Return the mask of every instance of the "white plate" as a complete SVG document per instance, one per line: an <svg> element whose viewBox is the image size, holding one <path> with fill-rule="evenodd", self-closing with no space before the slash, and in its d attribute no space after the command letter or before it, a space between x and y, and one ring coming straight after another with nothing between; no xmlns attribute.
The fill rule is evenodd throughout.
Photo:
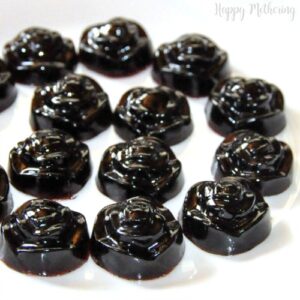
<svg viewBox="0 0 300 300"><path fill-rule="evenodd" d="M115 1L109 0L95 1L47 0L23 1L1 0L0 5L0 46L12 38L21 30L31 25L44 26L58 30L65 36L72 38L77 45L82 31L88 25L106 20L114 16L125 16L139 21L146 29L155 47L164 42L173 40L182 34L190 32L199 32L212 38L221 47L227 50L235 73L251 77L260 77L276 84L281 88L285 96L288 125L278 137L290 144L294 153L294 180L292 186L285 192L277 196L266 198L271 208L273 223L273 229L269 238L250 252L233 257L221 257L203 252L186 240L186 252L182 261L171 274L159 279L145 282L138 282L122 280L101 269L90 260L81 268L67 275L51 278L42 278L19 274L0 263L0 292L2 297L13 293L15 299L32 299L36 298L51 299L56 295L63 297L98 299L103 293L108 292L110 297L117 293L118 297L135 298L166 297L188 297L229 299L285 296L289 299L296 298L299 268L299 252L300 238L298 234L300 206L296 201L299 195L299 130L300 123L299 88L299 47L294 40L298 37L299 20L296 13L294 21L290 21L288 15L263 15L259 17L249 12L250 2L230 2L243 7L246 11L245 20L227 21L215 12L216 3L212 1ZM214 151L223 139L211 131L206 124L204 109L206 99L189 99L195 126L195 130L189 139L173 148L178 157L182 161L185 178L185 184L181 193L175 198L167 202L166 206L177 216L185 194L191 185L199 181L212 179L210 169ZM19 141L30 135L29 114L31 99L34 88L18 84L18 98L14 105L0 115L0 165L7 167L9 150ZM93 165L93 176L75 200L62 202L85 215L91 230L97 212L112 201L98 192L95 183L95 177L101 157L107 146L121 141L111 126L107 131L87 142L90 148ZM148 69L135 76L122 79L110 79L88 70L80 64L76 72L87 74L96 79L109 95L112 107L116 105L121 95L130 88L136 86L155 86ZM31 197L11 188L16 208ZM223 7L229 3L222 2ZM297 9L295 1L292 6ZM294 294L288 298L288 293Z"/></svg>

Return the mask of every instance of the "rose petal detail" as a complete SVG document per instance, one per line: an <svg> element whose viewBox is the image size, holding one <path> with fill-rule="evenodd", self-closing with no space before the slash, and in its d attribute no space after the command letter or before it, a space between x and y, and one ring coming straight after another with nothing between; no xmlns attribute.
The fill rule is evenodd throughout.
<svg viewBox="0 0 300 300"><path fill-rule="evenodd" d="M131 89L124 94L114 112L114 123L116 131L120 136L126 140L130 140L139 136L153 136L161 139L169 145L172 145L180 142L186 138L191 134L193 127L191 119L189 106L186 98L182 93L163 86L152 88L147 88L139 87Z"/></svg>
<svg viewBox="0 0 300 300"><path fill-rule="evenodd" d="M27 139L18 143L18 145L10 151L9 172L11 183L18 189L33 196L51 199L60 199L69 198L78 192L85 184L90 176L91 170L89 151L87 145L78 141L68 134L57 129L41 130L34 133Z"/></svg>
<svg viewBox="0 0 300 300"><path fill-rule="evenodd" d="M195 97L204 96L208 95L217 82L226 77L229 71L227 60L227 53L219 48L214 42L205 36L198 34L187 34L182 36L173 42L163 44L156 50L154 55L152 75L154 80L158 83L183 92L188 95Z"/></svg>
<svg viewBox="0 0 300 300"><path fill-rule="evenodd" d="M130 199L104 207L98 214L95 222L91 239L91 253L92 257L97 264L115 275L129 279L150 279L162 276L168 273L178 264L182 257L184 252L184 244L181 227L169 210L151 199L140 197L135 197Z"/></svg>
<svg viewBox="0 0 300 300"><path fill-rule="evenodd" d="M62 79L51 85L42 86L36 89L32 100L31 119L31 125L34 130L57 128L65 131L71 134L75 137L81 140L85 140L93 137L103 131L110 125L112 117L108 96L97 83L91 78L83 75L69 74Z"/></svg>
<svg viewBox="0 0 300 300"><path fill-rule="evenodd" d="M13 213L4 219L1 228L1 256L3 261L10 267L19 272L43 276L47 276L60 275L74 270L81 266L88 258L89 250L89 236L86 221L82 214L75 212L64 206L53 201L48 200L35 199L26 202Z"/></svg>
<svg viewBox="0 0 300 300"><path fill-rule="evenodd" d="M292 167L293 157L291 149L286 143L279 141L272 137L267 137L255 132L248 130L240 130L229 134L219 146L216 152L212 169L215 179L217 180L225 176L237 176L245 178L253 182L262 193L264 195L272 195L280 193L287 189L290 185L292 180Z"/></svg>
<svg viewBox="0 0 300 300"><path fill-rule="evenodd" d="M12 73L16 81L32 84L42 84L55 81L74 69L77 62L77 57L74 46L71 40L63 37L57 32L38 27L30 27L21 32L11 41L4 46L4 59Z"/></svg>
<svg viewBox="0 0 300 300"><path fill-rule="evenodd" d="M251 249L260 243L270 234L271 228L271 224L268 204L264 200L262 196L251 182L243 178L237 177L223 177L219 182L208 181L200 182L191 187L186 196L179 218L182 225L184 234L196 245L204 250L215 254L226 255L230 255L242 253Z"/></svg>
<svg viewBox="0 0 300 300"><path fill-rule="evenodd" d="M221 82L214 88L206 105L206 116L210 127L221 135L225 135L237 130L244 129L248 129L253 130L267 136L272 136L280 132L286 126L286 121L284 111L284 100L281 91L274 85L260 79L247 79L239 77L234 77Z"/></svg>
<svg viewBox="0 0 300 300"><path fill-rule="evenodd" d="M80 60L89 67L108 76L123 76L130 75L144 68L151 63L152 55L152 45L144 29L137 22L123 18L114 18L105 23L93 25L87 28L82 35L80 45Z"/></svg>
<svg viewBox="0 0 300 300"><path fill-rule="evenodd" d="M159 139L152 137L140 137L125 143L119 143L108 148L103 155L100 165L97 178L97 184L100 191L114 200L121 201L138 195L152 197L159 201L163 202L175 196L181 189L183 182L181 171L181 164L170 148Z"/></svg>

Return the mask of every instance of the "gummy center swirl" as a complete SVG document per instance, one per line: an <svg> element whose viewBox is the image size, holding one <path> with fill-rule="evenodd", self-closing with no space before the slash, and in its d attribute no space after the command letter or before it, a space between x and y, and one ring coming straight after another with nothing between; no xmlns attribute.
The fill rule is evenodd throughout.
<svg viewBox="0 0 300 300"><path fill-rule="evenodd" d="M23 156L24 160L35 165L41 166L51 170L51 167L59 167L63 168L68 165L72 157L71 151L75 144L75 140L70 136L65 136L62 132L58 131L39 131L34 134L30 137L25 140L21 150L23 152Z"/></svg>
<svg viewBox="0 0 300 300"><path fill-rule="evenodd" d="M145 88L136 88L127 93L121 101L118 107L118 113L136 129L141 133L146 131L148 134L157 131L161 131L170 127L177 126L190 120L190 115L189 108L184 96L175 91L172 90L165 87L153 88L155 89Z"/></svg>
<svg viewBox="0 0 300 300"><path fill-rule="evenodd" d="M87 42L89 46L111 58L118 59L123 57L126 58L132 54L135 50L146 42L146 35L141 28L139 28L137 24L134 23L121 18L116 18L108 22L94 27L88 32L87 37Z"/></svg>
<svg viewBox="0 0 300 300"><path fill-rule="evenodd" d="M180 66L180 68L184 68L186 72L189 72L196 74L203 74L210 73L214 68L218 67L219 63L225 60L225 53L218 48L211 40L204 36L196 34L191 35L185 35L181 37L175 42L162 46L166 47L165 51L167 55L166 58L170 65L169 66L177 69L176 65Z"/></svg>
<svg viewBox="0 0 300 300"><path fill-rule="evenodd" d="M261 217L268 205L264 201L262 196L256 190L252 184L247 180L240 177L223 177L220 181L216 182L210 181L206 181L195 184L189 191L186 199L184 203L184 209L186 212L187 216L193 218L196 223L200 221L207 226L213 226L215 229L229 232L234 235L239 235Z"/></svg>
<svg viewBox="0 0 300 300"><path fill-rule="evenodd" d="M109 148L105 156L107 159L104 158L104 171L106 175L123 184L129 185L134 189L142 191L146 189L152 193L155 193L167 186L170 181L177 177L181 169L181 165L171 150L159 140L153 137L142 137L133 140L127 143L118 144Z"/></svg>
<svg viewBox="0 0 300 300"><path fill-rule="evenodd" d="M100 213L101 217L104 221L104 229L101 230L101 235L105 232L106 236L106 240L101 240L106 244L122 252L139 257L154 257L157 255L171 243L173 235L179 230L179 224L174 220L168 220L169 216L165 209L152 203L148 198L135 197L109 206Z"/></svg>
<svg viewBox="0 0 300 300"><path fill-rule="evenodd" d="M63 40L59 33L54 31L50 31L46 29L33 27L21 32L11 44L11 50L16 52L19 56L22 61L41 61L39 62L47 61L51 61L60 57L61 57L61 52L64 45Z"/></svg>
<svg viewBox="0 0 300 300"><path fill-rule="evenodd" d="M243 139L241 144L236 144L232 151L233 155L233 160L245 170L254 170L267 171L274 170L281 155L281 149L280 145L274 138L270 137L263 137L258 134L254 134L250 136L245 135Z"/></svg>
<svg viewBox="0 0 300 300"><path fill-rule="evenodd" d="M256 117L272 115L283 110L283 97L279 89L273 85L266 82L260 79L252 79L248 80L239 77L235 77L220 83L212 93L211 98L214 104L218 106L224 115L238 123Z"/></svg>
<svg viewBox="0 0 300 300"><path fill-rule="evenodd" d="M213 215L217 218L229 220L231 219L243 217L250 213L252 209L256 199L254 193L250 191L245 189L243 185L237 182L224 181L217 183L210 191L208 188L208 194L206 194L206 206L208 213Z"/></svg>
<svg viewBox="0 0 300 300"><path fill-rule="evenodd" d="M40 109L45 113L56 118L59 116L73 120L78 120L85 119L94 114L94 110L101 106L107 97L100 87L96 86L96 82L84 76L73 74L69 74L52 86L46 87L39 92L45 103Z"/></svg>
<svg viewBox="0 0 300 300"><path fill-rule="evenodd" d="M19 208L17 212L17 222L21 228L22 232L28 237L32 239L39 239L42 237L55 238L60 235L65 231L68 223L68 226L72 224L72 213L69 208L61 206L54 202L45 204L44 200L35 200L32 205Z"/></svg>
<svg viewBox="0 0 300 300"><path fill-rule="evenodd" d="M145 236L149 236L154 235L161 231L162 227L161 221L159 217L155 218L155 211L150 202L142 199L137 200L139 201L130 202L123 206L120 210L118 216L120 222L113 224L118 227L114 228L116 229L120 235L120 240L126 241L133 237L139 239L139 235Z"/></svg>

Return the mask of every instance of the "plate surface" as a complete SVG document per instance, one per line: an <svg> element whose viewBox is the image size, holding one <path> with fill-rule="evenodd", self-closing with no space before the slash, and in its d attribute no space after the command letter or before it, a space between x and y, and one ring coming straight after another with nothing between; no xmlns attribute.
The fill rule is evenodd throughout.
<svg viewBox="0 0 300 300"><path fill-rule="evenodd" d="M0 263L1 298L13 293L15 299L51 299L55 296L64 297L98 299L105 292L110 299L115 297L135 298L172 297L179 298L186 297L232 299L261 297L296 299L298 294L300 237L298 233L300 225L299 178L299 128L300 124L299 73L299 46L294 39L298 36L299 21L296 1L272 3L273 6L290 6L297 10L293 21L288 14L260 14L250 13L251 2L225 1L221 2L207 1L120 1L104 0L100 1L42 0L21 1L13 0L1 0L0 25L0 48L21 30L32 25L49 27L57 30L66 37L71 37L77 46L82 31L89 25L106 20L115 16L122 16L134 19L141 23L147 31L155 48L163 42L171 41L187 32L199 32L212 38L219 46L228 51L234 74L262 78L274 83L281 88L285 96L288 125L277 138L289 143L294 153L294 180L292 186L279 196L265 197L271 208L273 227L272 233L266 241L251 251L234 257L222 257L203 252L186 240L186 252L182 261L171 274L159 279L145 282L128 281L117 278L96 266L91 259L81 268L67 275L50 278L43 278L21 275ZM210 170L214 152L222 139L208 128L204 114L205 98L189 99L195 130L189 139L172 148L182 162L185 179L184 188L179 195L165 204L176 217L183 202L184 196L191 185L199 181L213 179ZM74 200L66 201L63 204L83 213L86 217L91 231L96 214L101 208L113 202L98 192L95 183L95 177L102 154L108 146L121 141L111 126L108 130L87 142L90 148L93 166L93 175L89 182ZM29 114L31 100L34 88L18 84L18 97L14 105L0 115L0 165L7 167L9 150L19 141L30 135ZM156 86L150 75L150 68L134 76L120 79L110 79L88 70L80 64L76 71L94 77L109 95L113 108L123 93L134 86ZM218 11L218 6L230 8L238 6L244 8L244 20L239 19L237 13L235 19L226 20L225 10ZM11 188L15 207L32 198Z"/></svg>

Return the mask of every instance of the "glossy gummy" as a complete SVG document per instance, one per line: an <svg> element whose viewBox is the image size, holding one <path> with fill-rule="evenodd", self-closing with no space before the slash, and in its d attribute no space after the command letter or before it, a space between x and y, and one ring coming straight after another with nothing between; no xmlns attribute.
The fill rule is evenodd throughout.
<svg viewBox="0 0 300 300"><path fill-rule="evenodd" d="M4 110L10 106L15 100L17 95L17 90L11 73L8 69L6 65L3 60L0 59L0 112Z"/></svg>
<svg viewBox="0 0 300 300"><path fill-rule="evenodd" d="M191 187L186 196L179 218L182 225L184 234L196 245L207 252L223 255L232 255L242 253L251 249L263 241L270 234L271 228L271 223L268 204L264 200L262 196L248 180L237 177L224 177L219 182L207 181L200 182Z"/></svg>
<svg viewBox="0 0 300 300"><path fill-rule="evenodd" d="M126 76L137 72L144 68L151 63L152 55L152 45L144 29L139 24L134 21L123 18L113 18L107 22L93 25L87 28L82 35L80 45L80 60L90 68L106 75L114 77L117 76Z"/></svg>
<svg viewBox="0 0 300 300"><path fill-rule="evenodd" d="M140 280L151 279L167 274L178 264L184 253L184 242L181 228L177 220L173 216L169 210L151 199L136 197L104 207L99 213L96 219L91 239L91 253L92 257L97 264L112 273L123 278Z"/></svg>
<svg viewBox="0 0 300 300"><path fill-rule="evenodd" d="M8 215L11 211L13 207L13 204L12 197L9 190L10 190L9 185L8 177L4 169L0 166L0 222L2 221L4 217Z"/></svg>
<svg viewBox="0 0 300 300"><path fill-rule="evenodd" d="M90 176L91 170L89 151L87 145L78 141L68 134L57 129L41 130L34 133L29 137L23 141L18 143L10 152L9 161L9 174L12 184L19 190L23 192L40 198L57 199L65 199L70 198L80 190L85 184Z"/></svg>
<svg viewBox="0 0 300 300"><path fill-rule="evenodd" d="M199 34L187 34L182 36L173 42L162 44L155 52L153 61L152 78L158 83L180 91L190 96L196 97L203 96L207 96L218 81L228 76L229 72L227 53L219 48L211 39Z"/></svg>
<svg viewBox="0 0 300 300"><path fill-rule="evenodd" d="M42 84L55 81L74 69L77 63L77 55L73 43L70 39L63 38L58 32L39 27L30 27L21 32L11 41L4 46L4 59L12 73L15 80L19 82L30 84Z"/></svg>
<svg viewBox="0 0 300 300"><path fill-rule="evenodd" d="M0 239L1 245L0 252L1 258L8 266L17 271L25 273L43 276L47 276L60 275L74 270L79 267L88 259L89 251L89 236L86 221L82 214L75 212L64 206L53 201L48 200L35 199L26 202L10 215L4 219L1 229L1 235Z"/></svg>
<svg viewBox="0 0 300 300"><path fill-rule="evenodd" d="M239 77L234 77L221 82L214 88L206 105L206 117L211 128L221 135L226 135L231 132L241 129L250 129L264 135L270 136L278 134L286 125L286 121L284 111L284 99L280 90L274 85L260 79L246 79Z"/></svg>
<svg viewBox="0 0 300 300"><path fill-rule="evenodd" d="M116 131L120 137L126 140L130 140L139 136L153 136L159 138L169 145L173 145L182 141L190 135L193 129L188 102L184 95L181 92L173 90L167 87L159 86L160 87L150 88L136 87L126 92L122 97L114 113L114 123Z"/></svg>
<svg viewBox="0 0 300 300"><path fill-rule="evenodd" d="M120 143L109 147L105 152L102 158L98 172L97 179L97 184L100 191L112 199L117 201L121 201L136 196L144 196L154 198L159 202L163 202L175 196L181 190L183 183L183 177L181 171L181 163L175 156L171 149L159 139L152 137L140 137L125 143Z"/></svg>
<svg viewBox="0 0 300 300"><path fill-rule="evenodd" d="M93 137L105 130L110 124L112 120L112 115L110 106L108 96L94 80L87 76L74 74L68 74L62 79L53 84L36 88L32 101L31 116L31 125L34 130L57 128L61 129L71 134L75 137L81 140L85 140Z"/></svg>
<svg viewBox="0 0 300 300"><path fill-rule="evenodd" d="M218 180L225 176L237 176L245 178L251 181L261 191L263 195L274 195L282 192L288 188L292 181L292 169L293 157L291 149L287 144L272 137L267 137L255 132L248 130L239 130L228 135L220 145L216 152L212 169L215 179Z"/></svg>

